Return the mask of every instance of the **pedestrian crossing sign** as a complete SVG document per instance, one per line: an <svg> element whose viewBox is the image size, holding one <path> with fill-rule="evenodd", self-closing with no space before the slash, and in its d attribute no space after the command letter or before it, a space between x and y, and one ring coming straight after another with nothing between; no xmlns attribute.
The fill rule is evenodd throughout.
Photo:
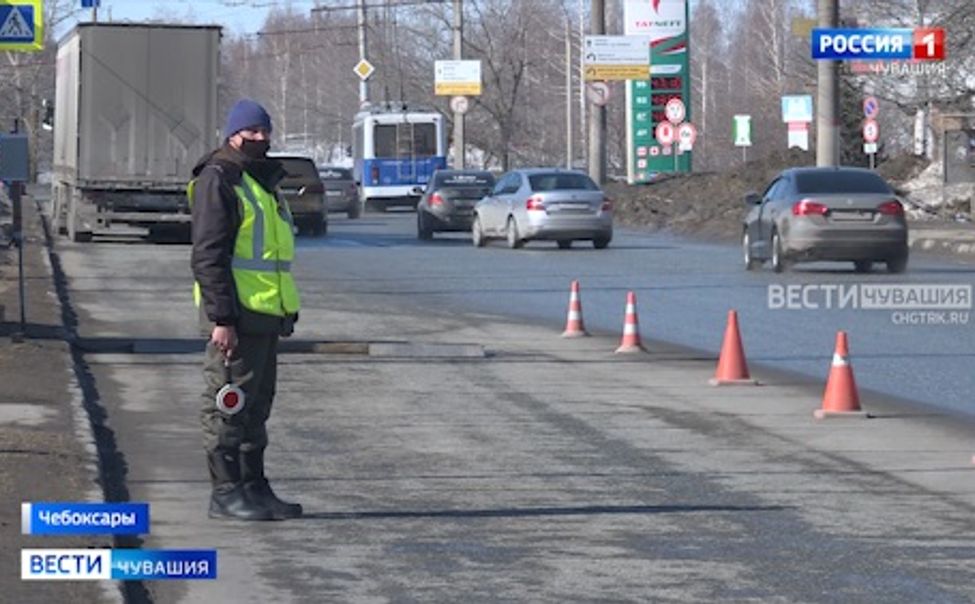
<svg viewBox="0 0 975 604"><path fill-rule="evenodd" d="M42 0L0 0L0 51L39 51L43 49L43 9Z"/></svg>

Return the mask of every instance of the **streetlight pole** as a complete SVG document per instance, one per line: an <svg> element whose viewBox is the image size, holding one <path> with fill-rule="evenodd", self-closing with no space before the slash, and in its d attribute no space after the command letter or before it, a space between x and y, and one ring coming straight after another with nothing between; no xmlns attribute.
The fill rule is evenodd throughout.
<svg viewBox="0 0 975 604"><path fill-rule="evenodd" d="M453 116L453 145L454 167L458 169L464 169L466 165L465 124L465 117L463 112L455 110ZM453 5L453 60L462 60L463 56L463 0L454 0Z"/></svg>
<svg viewBox="0 0 975 604"><path fill-rule="evenodd" d="M607 120L607 115L605 107L590 103L589 150L588 164L590 177L599 184L604 183L606 174L606 147L605 140ZM590 35L605 35L605 5L604 0L592 0L591 10Z"/></svg>
<svg viewBox="0 0 975 604"><path fill-rule="evenodd" d="M358 32L358 41L360 61L367 60L367 28L365 0L357 0ZM359 91L359 96L360 108L363 108L369 101L369 90L368 81L364 78L360 78Z"/></svg>
<svg viewBox="0 0 975 604"><path fill-rule="evenodd" d="M572 169L574 156L573 141L573 126L572 105L573 101L572 78L571 36L570 21L568 14L566 14L565 21L565 75L566 119L566 169Z"/></svg>
<svg viewBox="0 0 975 604"><path fill-rule="evenodd" d="M835 60L819 60L817 66L817 166L838 166L840 161L839 110L839 63ZM824 28L837 28L839 23L838 0L818 0L818 26Z"/></svg>

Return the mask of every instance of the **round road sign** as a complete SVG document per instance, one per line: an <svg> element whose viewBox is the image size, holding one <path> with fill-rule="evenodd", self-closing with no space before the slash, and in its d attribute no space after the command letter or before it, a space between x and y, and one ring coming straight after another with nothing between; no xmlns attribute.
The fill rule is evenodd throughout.
<svg viewBox="0 0 975 604"><path fill-rule="evenodd" d="M863 123L863 130L862 130L864 141L868 143L875 143L879 138L879 125L875 119L866 119Z"/></svg>
<svg viewBox="0 0 975 604"><path fill-rule="evenodd" d="M665 114L668 121L675 125L679 124L684 120L686 113L686 109L682 100L677 98L673 98L666 103L665 108Z"/></svg>
<svg viewBox="0 0 975 604"><path fill-rule="evenodd" d="M665 146L670 145L674 142L676 133L675 130L674 125L669 122L660 122L655 129L655 137L658 143Z"/></svg>
<svg viewBox="0 0 975 604"><path fill-rule="evenodd" d="M608 102L610 98L610 86L605 82L597 81L587 83L586 90L586 96L590 102L598 106L605 106Z"/></svg>
<svg viewBox="0 0 975 604"><path fill-rule="evenodd" d="M450 107L453 112L460 114L465 114L469 108L469 104L468 100L466 96L455 96L450 99Z"/></svg>
<svg viewBox="0 0 975 604"><path fill-rule="evenodd" d="M879 114L879 102L877 98L872 96L864 98L863 105L863 111L866 118L871 119L875 119Z"/></svg>

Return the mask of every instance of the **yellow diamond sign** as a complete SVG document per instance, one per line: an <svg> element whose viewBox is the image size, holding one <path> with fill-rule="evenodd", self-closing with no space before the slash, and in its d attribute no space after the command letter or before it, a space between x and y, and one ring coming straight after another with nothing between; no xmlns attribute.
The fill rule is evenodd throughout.
<svg viewBox="0 0 975 604"><path fill-rule="evenodd" d="M354 68L354 72L358 75L361 80L365 81L372 75L376 68L364 58L358 62Z"/></svg>

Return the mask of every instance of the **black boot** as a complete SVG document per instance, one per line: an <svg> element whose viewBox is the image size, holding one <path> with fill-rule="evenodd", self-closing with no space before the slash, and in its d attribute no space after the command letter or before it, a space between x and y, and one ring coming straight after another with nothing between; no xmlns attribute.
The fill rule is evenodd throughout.
<svg viewBox="0 0 975 604"><path fill-rule="evenodd" d="M233 453L219 449L207 455L213 487L209 509L209 518L226 518L253 521L272 520L271 511L254 500L248 497L241 479L240 464L235 451Z"/></svg>
<svg viewBox="0 0 975 604"><path fill-rule="evenodd" d="M296 503L290 503L280 500L272 490L264 474L264 449L258 449L245 452L241 452L241 475L247 497L269 510L273 519L277 520L298 518L302 515L303 509L301 505Z"/></svg>

